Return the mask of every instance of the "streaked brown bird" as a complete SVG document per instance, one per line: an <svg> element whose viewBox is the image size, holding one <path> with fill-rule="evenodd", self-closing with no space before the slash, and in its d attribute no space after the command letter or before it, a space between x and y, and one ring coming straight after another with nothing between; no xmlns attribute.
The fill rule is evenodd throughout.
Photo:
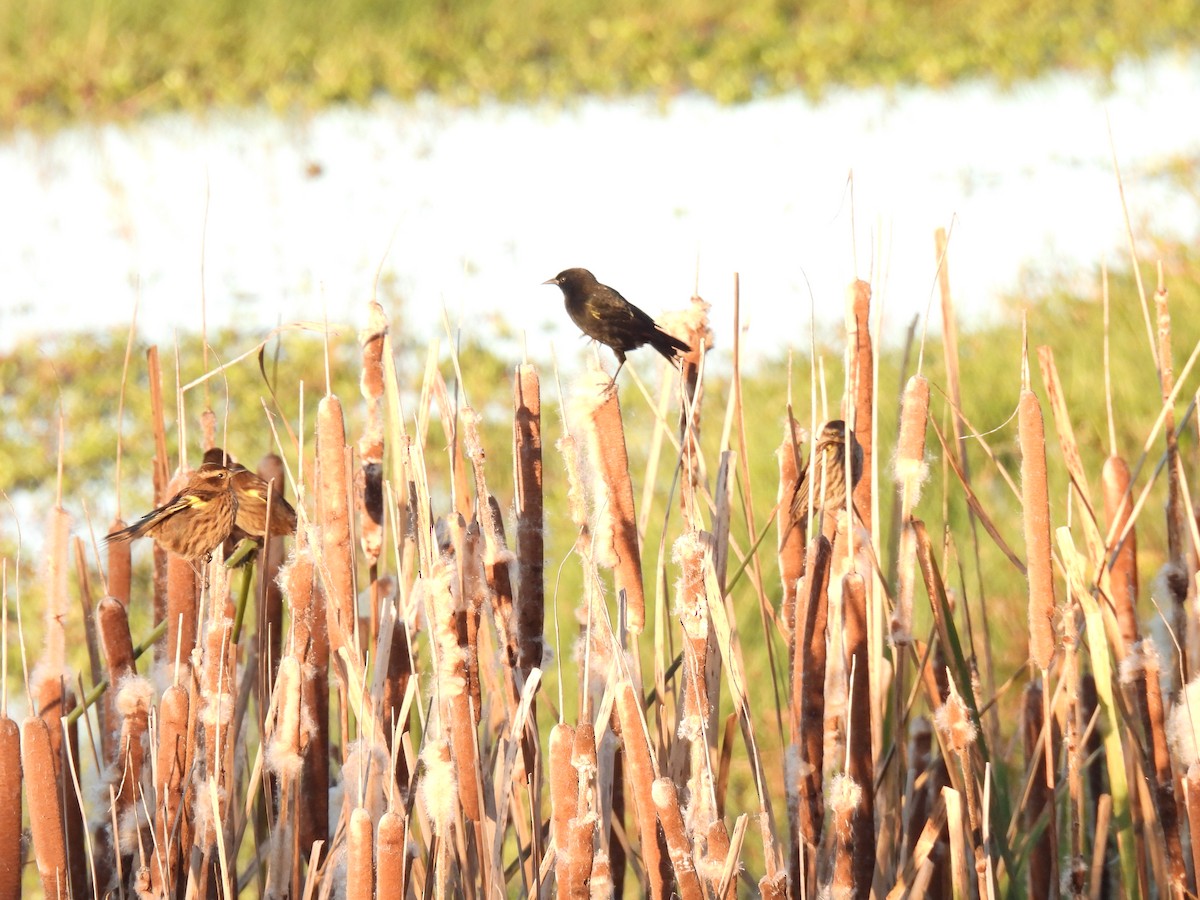
<svg viewBox="0 0 1200 900"><path fill-rule="evenodd" d="M236 464L231 468L232 488L237 500L235 525L251 537L261 538L266 536L268 525L268 492L270 496L269 528L271 536L288 536L295 532L297 525L297 516L295 510L278 489L268 490L269 483L253 471Z"/></svg>
<svg viewBox="0 0 1200 900"><path fill-rule="evenodd" d="M569 268L543 283L558 285L563 293L568 314L585 335L611 348L620 364L613 376L614 382L624 364L627 352L648 344L674 364L678 356L691 351L688 344L664 331L652 317L628 301L616 290L598 282L591 272L583 268Z"/></svg>
<svg viewBox="0 0 1200 900"><path fill-rule="evenodd" d="M230 535L237 515L237 501L232 486L231 470L219 464L206 462L190 478L182 490L166 503L147 514L132 525L107 536L106 542L126 541L149 535L163 548L190 560L204 559Z"/></svg>
<svg viewBox="0 0 1200 900"><path fill-rule="evenodd" d="M791 514L794 521L804 522L807 516L810 490L813 497L814 515L819 515L822 510L834 512L846 506L845 449L846 426L844 420L834 420L825 424L814 448L811 460L799 479L791 506ZM864 463L863 449L851 430L851 492L861 477Z"/></svg>

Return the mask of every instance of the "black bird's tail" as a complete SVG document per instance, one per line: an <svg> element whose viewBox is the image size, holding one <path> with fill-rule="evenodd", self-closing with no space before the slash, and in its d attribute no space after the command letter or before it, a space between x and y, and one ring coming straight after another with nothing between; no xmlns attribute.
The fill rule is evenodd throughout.
<svg viewBox="0 0 1200 900"><path fill-rule="evenodd" d="M662 330L656 323L653 330L647 342L666 359L674 364L679 356L691 352L691 347L685 342Z"/></svg>

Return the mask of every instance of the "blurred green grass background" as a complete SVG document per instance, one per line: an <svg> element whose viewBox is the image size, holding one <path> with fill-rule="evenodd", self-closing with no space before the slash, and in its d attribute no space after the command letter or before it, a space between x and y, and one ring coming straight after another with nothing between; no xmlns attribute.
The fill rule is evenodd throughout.
<svg viewBox="0 0 1200 900"><path fill-rule="evenodd" d="M380 94L407 99L426 92L452 103L474 103L489 98L522 101L642 92L663 96L694 89L730 103L773 92L799 90L816 98L833 88L919 84L938 87L976 76L1009 84L1062 68L1109 74L1118 63L1170 50L1194 51L1200 38L1198 0L1080 2L1011 0L816 0L804 3L773 0L691 0L649 4L635 0L535 0L439 2L389 0L1 0L0 19L0 127L50 127L79 117L120 118L156 112L265 104L270 109L313 109L335 102L365 103Z"/></svg>

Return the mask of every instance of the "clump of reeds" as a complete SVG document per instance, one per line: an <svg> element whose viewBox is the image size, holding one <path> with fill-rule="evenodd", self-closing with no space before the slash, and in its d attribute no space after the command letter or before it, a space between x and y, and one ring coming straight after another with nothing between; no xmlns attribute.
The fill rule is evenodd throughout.
<svg viewBox="0 0 1200 900"><path fill-rule="evenodd" d="M0 707L0 899L18 894L26 856L44 895L315 897L547 896L945 896L1146 894L1151 884L1193 894L1200 853L1199 696L1172 691L1176 671L1195 672L1194 628L1150 638L1137 570L1152 555L1167 561L1169 611L1187 594L1200 534L1187 524L1188 464L1173 411L1197 354L1175 374L1165 288L1160 284L1155 349L1161 414L1144 446L1164 456L1171 525L1165 550L1136 530L1156 475L1123 462L1112 428L1102 471L1089 471L1052 351L1037 352L1058 446L1047 445L1041 398L1025 363L1013 385L1020 486L964 412L973 384L960 377L943 236L938 243L948 390L920 366L902 390L898 433L880 434L870 284L856 280L847 293L844 417L863 445L867 466L838 527L806 543L790 512L812 411L749 408L733 389L719 446L701 413L709 373L705 352L722 333L698 298L675 323L696 351L641 399L593 367L576 382L553 437L536 365L514 365L510 413L461 403L464 360L450 359L459 382L452 392L432 351L418 389L401 383L384 307L372 303L362 335L361 414L326 387L311 420L275 430L283 396L259 436L229 435L234 446L261 445L261 473L298 503L298 534L265 542L253 562L259 581L226 568L222 551L203 564L113 544L99 572L75 544L79 600L69 579L72 523L60 500L51 513L45 554L43 643L18 726L7 686ZM981 627L960 559L984 553L989 542L1028 579L1027 632L1033 671L991 674L988 627L1015 620L1010 608ZM161 500L187 472L186 453L167 454L168 408L186 417L192 397L163 402L156 352L147 356L156 460L149 480ZM757 484L771 448L734 443L748 417L785 423L771 476ZM971 509L971 534L934 529L939 513L927 496ZM941 498L928 484L930 425L948 456ZM1012 496L973 488L986 472L1008 478ZM91 651L88 679L68 668L74 643ZM512 465L512 496L496 491L498 457ZM159 628L148 639L129 624L146 608ZM206 400L200 431L211 446L217 427ZM893 485L881 495L880 460L891 460ZM1061 455L1070 483L1056 486L1052 462ZM5 616L16 605L2 560ZM880 563L882 547L896 547L892 577ZM642 484L630 469L650 443ZM141 556L154 557L152 580L139 578ZM1019 524L1024 553L1004 542ZM553 440L562 457L543 458L543 440ZM779 504L756 514L753 494ZM112 702L93 714L103 684ZM886 525L881 500L898 512Z"/></svg>

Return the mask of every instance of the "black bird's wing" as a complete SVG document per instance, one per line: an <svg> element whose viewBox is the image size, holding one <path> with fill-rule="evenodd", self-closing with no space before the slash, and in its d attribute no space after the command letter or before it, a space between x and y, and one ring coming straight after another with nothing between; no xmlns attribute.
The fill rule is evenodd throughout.
<svg viewBox="0 0 1200 900"><path fill-rule="evenodd" d="M616 290L604 285L598 285L598 290L591 292L585 311L589 321L588 327L581 326L585 332L619 352L631 350L648 343L668 359L673 359L677 352L688 352L688 345L663 331L651 316L627 300Z"/></svg>

